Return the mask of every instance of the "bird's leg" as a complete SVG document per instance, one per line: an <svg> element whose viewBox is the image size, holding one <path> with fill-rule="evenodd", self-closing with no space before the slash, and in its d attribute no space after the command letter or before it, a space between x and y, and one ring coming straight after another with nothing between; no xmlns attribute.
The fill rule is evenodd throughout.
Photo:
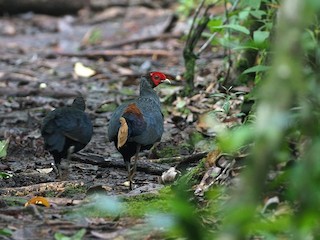
<svg viewBox="0 0 320 240"><path fill-rule="evenodd" d="M61 168L60 173L61 171L60 178L62 180L66 180L69 172L69 166L71 158L71 156L74 152L75 147L74 146L70 146L67 153L67 157L65 162L63 162L63 167L61 164Z"/></svg>
<svg viewBox="0 0 320 240"><path fill-rule="evenodd" d="M71 158L71 154L74 153L75 147L76 146L70 146L68 150L67 159L69 162Z"/></svg>
<svg viewBox="0 0 320 240"><path fill-rule="evenodd" d="M51 164L56 175L56 178L59 179L61 178L61 164L60 166L61 161L61 157L60 157L56 155L52 156L54 157L54 163L51 163Z"/></svg>
<svg viewBox="0 0 320 240"><path fill-rule="evenodd" d="M133 180L132 180L135 174L137 167L137 161L139 157L139 154L141 146L142 145L138 144L136 149L136 153L134 157L134 161L133 166L130 170L129 176L130 186L132 186L132 184Z"/></svg>
<svg viewBox="0 0 320 240"><path fill-rule="evenodd" d="M129 185L129 189L132 190L132 186L131 173L130 158L129 161L125 161L126 169L127 167L128 177Z"/></svg>
<svg viewBox="0 0 320 240"><path fill-rule="evenodd" d="M55 173L57 178L60 178L61 176L61 168L60 164L56 163L56 160L55 163L52 163L52 167Z"/></svg>

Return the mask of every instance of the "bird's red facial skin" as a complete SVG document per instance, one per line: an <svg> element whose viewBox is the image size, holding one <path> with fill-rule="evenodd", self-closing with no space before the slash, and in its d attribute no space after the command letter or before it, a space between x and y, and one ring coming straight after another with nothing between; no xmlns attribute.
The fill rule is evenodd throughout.
<svg viewBox="0 0 320 240"><path fill-rule="evenodd" d="M165 74L164 74L160 72L151 72L150 75L151 79L155 85L156 86L157 86L165 80L166 80L166 78Z"/></svg>

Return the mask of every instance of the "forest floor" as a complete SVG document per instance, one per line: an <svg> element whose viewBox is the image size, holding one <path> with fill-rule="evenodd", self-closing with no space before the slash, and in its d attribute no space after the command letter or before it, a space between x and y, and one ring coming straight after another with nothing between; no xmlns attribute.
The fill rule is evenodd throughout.
<svg viewBox="0 0 320 240"><path fill-rule="evenodd" d="M0 17L0 108L0 140L8 139L9 145L6 158L1 159L0 171L11 175L7 178L0 179L0 230L9 233L2 235L3 239L54 239L54 234L59 233L69 236L81 229L85 229L85 239L113 239L124 235L133 240L132 230L144 224L144 219L126 216L118 218L85 217L73 218L63 213L67 211L76 211L86 199L89 192L102 191L109 196L129 196L157 191L164 186L159 183L159 176L177 163L156 163L161 158L191 156L200 152L208 151L209 147L191 143L191 136L197 136L197 130L210 131L203 123L196 122L199 115L222 106L223 102L210 98L210 94L218 93L217 81L223 62L222 54L214 56L204 53L198 64L200 70L196 77L197 87L200 91L196 95L184 98L177 95L184 85L183 79L175 78L184 72L182 53L184 42L183 37L188 28L186 21L176 20L175 9L153 9L140 6L127 8L123 7L111 7L103 12L95 13L85 10L81 11L77 16L64 16L58 17L29 13L18 15ZM117 105L138 95L139 76L148 71L163 71L172 77L173 85L160 86L157 90L162 100L165 119L165 132L161 142L151 153L145 152L141 154L135 181L135 189L130 192L125 184L127 173L121 156L107 138L108 120ZM43 148L43 140L40 133L41 122L47 113L57 107L71 104L73 99L80 92L86 97L87 111L91 118L94 126L94 134L90 143L79 153L73 156L69 168L69 175L67 181L59 181L52 170L53 157ZM32 205L25 209L24 204L34 196L42 196L47 198L51 205L50 209ZM134 237L138 239L153 239L157 236L155 228ZM90 69L74 68L82 64ZM238 97L233 107L239 107Z"/></svg>

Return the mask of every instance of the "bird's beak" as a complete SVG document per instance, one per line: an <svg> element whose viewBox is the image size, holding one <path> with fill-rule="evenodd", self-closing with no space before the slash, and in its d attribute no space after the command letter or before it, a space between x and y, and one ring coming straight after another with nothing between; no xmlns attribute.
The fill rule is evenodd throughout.
<svg viewBox="0 0 320 240"><path fill-rule="evenodd" d="M167 83L171 84L171 81L169 79L166 79L161 81L163 83Z"/></svg>

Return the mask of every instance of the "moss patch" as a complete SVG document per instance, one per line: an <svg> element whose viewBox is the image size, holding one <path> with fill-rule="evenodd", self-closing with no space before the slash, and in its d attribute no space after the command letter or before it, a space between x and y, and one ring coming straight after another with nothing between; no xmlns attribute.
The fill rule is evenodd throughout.
<svg viewBox="0 0 320 240"><path fill-rule="evenodd" d="M172 191L170 186L168 186L163 188L158 192L160 193L151 193L143 194L132 197L125 199L124 200L124 205L126 209L125 215L136 217L141 217L147 214L147 213L156 212L167 212L171 210L170 204L171 202L172 195Z"/></svg>
<svg viewBox="0 0 320 240"><path fill-rule="evenodd" d="M205 171L205 160L201 160L198 165L190 170L184 174L178 179L174 185L176 186L183 185L194 186L192 185L198 184L201 179L203 175L202 173Z"/></svg>
<svg viewBox="0 0 320 240"><path fill-rule="evenodd" d="M116 103L105 103L107 104L102 104L96 111L97 113L110 112L114 111L116 109L117 105Z"/></svg>
<svg viewBox="0 0 320 240"><path fill-rule="evenodd" d="M64 197L69 197L71 198L75 196L76 195L81 194L85 194L87 190L86 186L79 186L73 187L75 186L69 186L71 187L66 187L64 192L60 195Z"/></svg>
<svg viewBox="0 0 320 240"><path fill-rule="evenodd" d="M18 197L13 197L9 196L7 197L2 197L1 200L0 204L2 205L2 209L3 208L6 206L11 207L24 206L24 204L28 201L24 198Z"/></svg>
<svg viewBox="0 0 320 240"><path fill-rule="evenodd" d="M159 150L158 154L161 158L165 158L169 157L178 156L179 154L179 149L175 146L167 146L163 148L164 149Z"/></svg>

